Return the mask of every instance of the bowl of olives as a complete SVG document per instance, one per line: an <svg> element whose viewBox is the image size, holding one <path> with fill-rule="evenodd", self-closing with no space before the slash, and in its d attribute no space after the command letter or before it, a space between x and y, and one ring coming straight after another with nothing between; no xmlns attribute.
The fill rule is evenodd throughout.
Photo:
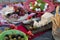
<svg viewBox="0 0 60 40"><path fill-rule="evenodd" d="M8 30L6 31L5 31L0 34L0 40L28 40L28 38L26 34L20 31L16 30Z"/></svg>

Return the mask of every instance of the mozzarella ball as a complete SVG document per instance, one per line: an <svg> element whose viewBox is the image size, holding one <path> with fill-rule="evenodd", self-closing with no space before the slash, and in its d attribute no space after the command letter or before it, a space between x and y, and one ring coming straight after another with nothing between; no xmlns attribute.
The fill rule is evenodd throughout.
<svg viewBox="0 0 60 40"><path fill-rule="evenodd" d="M46 11L46 9L43 9L43 11Z"/></svg>
<svg viewBox="0 0 60 40"><path fill-rule="evenodd" d="M48 5L48 3L45 4Z"/></svg>
<svg viewBox="0 0 60 40"><path fill-rule="evenodd" d="M36 6L38 4L36 0L35 3Z"/></svg>
<svg viewBox="0 0 60 40"><path fill-rule="evenodd" d="M30 9L33 9L33 7L30 7Z"/></svg>
<svg viewBox="0 0 60 40"><path fill-rule="evenodd" d="M39 8L34 9L38 12L42 10Z"/></svg>
<svg viewBox="0 0 60 40"><path fill-rule="evenodd" d="M46 10L48 7L48 3L47 4L46 2L45 7L43 10L43 11L47 11Z"/></svg>
<svg viewBox="0 0 60 40"><path fill-rule="evenodd" d="M37 5L40 6L42 4L40 3Z"/></svg>

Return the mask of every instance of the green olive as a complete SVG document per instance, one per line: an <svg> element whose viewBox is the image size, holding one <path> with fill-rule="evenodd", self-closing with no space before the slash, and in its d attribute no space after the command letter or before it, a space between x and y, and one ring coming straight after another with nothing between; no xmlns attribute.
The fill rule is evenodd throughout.
<svg viewBox="0 0 60 40"><path fill-rule="evenodd" d="M0 30L0 33L2 33L2 30Z"/></svg>
<svg viewBox="0 0 60 40"><path fill-rule="evenodd" d="M17 40L15 37L13 40Z"/></svg>

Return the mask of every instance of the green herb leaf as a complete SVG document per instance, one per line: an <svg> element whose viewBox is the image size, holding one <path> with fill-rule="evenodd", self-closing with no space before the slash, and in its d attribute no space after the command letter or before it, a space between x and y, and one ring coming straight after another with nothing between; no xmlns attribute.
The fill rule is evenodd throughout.
<svg viewBox="0 0 60 40"><path fill-rule="evenodd" d="M40 9L43 10L45 7L45 3L43 3L40 5Z"/></svg>
<svg viewBox="0 0 60 40"><path fill-rule="evenodd" d="M42 0L37 0L38 3L42 2Z"/></svg>
<svg viewBox="0 0 60 40"><path fill-rule="evenodd" d="M29 6L32 6L32 2L30 2Z"/></svg>

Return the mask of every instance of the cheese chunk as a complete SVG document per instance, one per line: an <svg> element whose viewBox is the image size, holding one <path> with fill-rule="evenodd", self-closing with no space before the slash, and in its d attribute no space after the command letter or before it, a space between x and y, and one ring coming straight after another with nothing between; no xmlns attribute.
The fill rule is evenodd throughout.
<svg viewBox="0 0 60 40"><path fill-rule="evenodd" d="M14 8L11 6L12 7L7 6L5 7L1 10L1 11L3 15L8 15L6 14L10 13L14 12Z"/></svg>
<svg viewBox="0 0 60 40"><path fill-rule="evenodd" d="M50 21L51 23L51 17L55 16L54 15L48 12L44 12L46 13L43 15L42 14L41 20L47 20L49 24Z"/></svg>
<svg viewBox="0 0 60 40"><path fill-rule="evenodd" d="M41 11L41 9L39 8L35 8L36 13L37 12Z"/></svg>
<svg viewBox="0 0 60 40"><path fill-rule="evenodd" d="M43 26L47 24L47 20L43 20L39 21L39 27Z"/></svg>
<svg viewBox="0 0 60 40"><path fill-rule="evenodd" d="M38 27L38 22L36 21L35 20L33 26L36 27Z"/></svg>
<svg viewBox="0 0 60 40"><path fill-rule="evenodd" d="M54 15L48 12L46 12L43 16L42 14L41 20L39 22L35 21L34 22L33 26L37 27L41 27L46 25L51 22L51 17L55 16Z"/></svg>

